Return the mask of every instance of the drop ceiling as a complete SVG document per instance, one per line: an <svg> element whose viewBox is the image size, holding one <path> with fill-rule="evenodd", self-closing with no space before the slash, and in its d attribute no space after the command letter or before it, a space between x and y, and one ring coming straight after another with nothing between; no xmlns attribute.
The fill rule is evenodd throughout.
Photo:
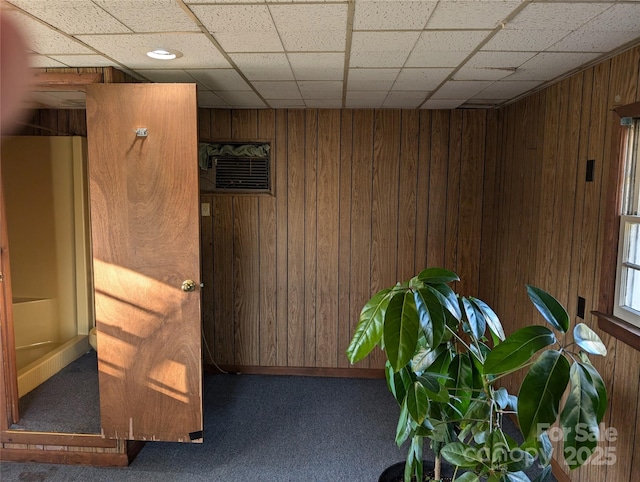
<svg viewBox="0 0 640 482"><path fill-rule="evenodd" d="M441 109L501 106L570 73L640 43L640 1L464 0L416 1L392 0L91 0L10 0L3 8L24 30L30 47L32 67L115 67L142 81L197 83L199 107L224 108L408 108ZM34 92L32 100L36 105L72 108L84 107L84 93L83 92ZM160 48L178 52L179 57L171 61L150 59L145 52Z"/></svg>

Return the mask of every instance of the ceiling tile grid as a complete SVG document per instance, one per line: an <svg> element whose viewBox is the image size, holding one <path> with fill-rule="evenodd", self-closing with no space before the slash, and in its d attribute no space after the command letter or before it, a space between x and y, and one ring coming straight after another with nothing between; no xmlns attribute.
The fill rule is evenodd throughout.
<svg viewBox="0 0 640 482"><path fill-rule="evenodd" d="M145 82L196 82L199 106L233 108L407 108L438 109L498 107L625 48L640 44L640 1L591 0L8 0L1 8L26 32L33 68L114 66ZM42 106L48 99L58 105L81 105L82 99L41 94L33 101ZM178 53L174 61L154 60L145 54L152 49L165 49Z"/></svg>

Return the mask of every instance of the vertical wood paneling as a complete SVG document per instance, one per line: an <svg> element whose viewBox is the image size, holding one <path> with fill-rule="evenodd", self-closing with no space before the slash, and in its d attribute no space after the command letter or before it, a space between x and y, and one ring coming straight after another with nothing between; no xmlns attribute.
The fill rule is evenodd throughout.
<svg viewBox="0 0 640 482"><path fill-rule="evenodd" d="M288 128L287 111L279 110L276 114L275 150L272 150L274 156L275 176L276 214L276 277L277 289L276 312L276 333L277 355L276 365L281 366L286 366L288 361L288 317L289 303L288 280L288 186L287 182L288 176L288 140L287 132Z"/></svg>
<svg viewBox="0 0 640 482"><path fill-rule="evenodd" d="M259 333L259 365L264 366L275 366L277 361L277 337L276 314L277 295L276 266L276 198L272 196L259 196L258 201L258 219L259 225L258 229L259 245L259 269L260 315L258 323ZM258 125L257 136L261 139L275 139L275 110L259 110L258 115ZM277 177L277 173L272 173L272 182ZM272 142L272 149L277 148Z"/></svg>
<svg viewBox="0 0 640 482"><path fill-rule="evenodd" d="M372 214L371 231L372 235L371 256L371 287L376 291L393 284L397 281L398 238L398 207L399 173L400 129L400 111L394 110L377 110L375 114L375 122L373 155ZM372 367L382 368L386 359L380 351L374 351L371 355L371 361Z"/></svg>
<svg viewBox="0 0 640 482"><path fill-rule="evenodd" d="M353 142L353 110L345 110L341 111L340 158L339 224L338 295L339 304L338 309L338 334L337 367L348 367L349 364L345 353L353 333L350 321L351 317L350 294L351 273L350 269L345 269L350 265L351 255L351 236L352 174Z"/></svg>
<svg viewBox="0 0 640 482"><path fill-rule="evenodd" d="M338 307L339 297L338 284L339 278L338 273L340 221L339 217L340 177L340 110L320 110L318 116L318 152L317 175L317 257L319 261L317 265L317 291L315 339L316 347L316 356L314 363L318 366L337 366L338 326Z"/></svg>
<svg viewBox="0 0 640 482"><path fill-rule="evenodd" d="M512 281L533 283L550 291L567 306L571 318L576 320L577 296L585 297L587 314L584 321L597 331L608 348L608 357L593 359L609 390L609 406L604 419L605 427L613 427L617 432L617 440L599 443L602 448L611 449L617 461L613 464L589 464L576 471L566 471L568 480L584 482L595 480L632 480L640 467L639 446L640 427L638 423L640 382L637 372L640 367L640 354L625 344L600 331L589 311L610 304L610 293L601 291L599 284L604 239L618 236L604 227L604 208L608 202L608 165L612 163L613 125L609 109L638 100L640 49L637 47L564 80L503 110L503 117L496 127L504 147L498 161L499 172L498 195L500 203L495 234L499 253L504 249L489 303L496 308L508 332L520 326L541 322L540 316L521 302L513 293ZM589 158L595 161L594 182L585 182L586 163ZM562 464L561 449L557 444L555 457ZM522 172L515 166L521 161L527 166ZM511 389L517 389L517 383L512 383ZM525 236L515 235L519 229ZM487 235L483 232L483 247Z"/></svg>
<svg viewBox="0 0 640 482"><path fill-rule="evenodd" d="M318 127L318 109L308 109L305 116L305 131L304 184L305 188L304 205L304 265L305 277L304 284L305 288L304 299L304 366L311 367L316 366L316 332L317 274L317 181Z"/></svg>
<svg viewBox="0 0 640 482"><path fill-rule="evenodd" d="M305 283L307 276L305 272L305 182L304 148L305 142L305 113L301 110L290 110L288 116L288 262L288 317L287 321L288 333L288 352L287 365L292 366L304 366Z"/></svg>
<svg viewBox="0 0 640 482"><path fill-rule="evenodd" d="M443 214L447 208L447 192L443 187L447 185L449 149L449 123L450 115L449 111L434 111L432 117L431 144L431 158L429 182L428 224L427 235L427 263L431 266L445 267L446 225L446 218Z"/></svg>
<svg viewBox="0 0 640 482"><path fill-rule="evenodd" d="M446 223L445 232L444 267L457 272L458 268L457 259L459 235L458 237L460 198L460 178L461 162L463 118L462 111L455 110L451 112L449 138L449 154L447 160L448 164L447 181Z"/></svg>
<svg viewBox="0 0 640 482"><path fill-rule="evenodd" d="M374 115L372 110L358 110L353 113L352 196L351 207L352 217L351 232L350 295L350 317L351 333L354 333L359 314L362 306L373 293L371 285L371 214L373 165L373 143ZM370 364L370 358L366 358L356 365L362 368L368 368Z"/></svg>
<svg viewBox="0 0 640 482"><path fill-rule="evenodd" d="M417 181L416 192L416 229L415 250L414 273L418 273L423 269L428 267L427 256L427 229L428 221L430 192L429 188L430 178L431 140L431 111L427 110L421 110L419 120L418 157Z"/></svg>
<svg viewBox="0 0 640 482"><path fill-rule="evenodd" d="M416 213L418 169L419 125L419 112L406 110L401 112L401 140L399 169L398 220L398 255L397 280L404 280L416 275L414 267L416 254Z"/></svg>

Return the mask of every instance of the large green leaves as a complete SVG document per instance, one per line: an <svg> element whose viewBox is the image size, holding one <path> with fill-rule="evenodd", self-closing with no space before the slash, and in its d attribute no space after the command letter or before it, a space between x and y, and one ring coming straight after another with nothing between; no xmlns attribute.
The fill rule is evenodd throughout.
<svg viewBox="0 0 640 482"><path fill-rule="evenodd" d="M421 281L428 284L439 284L452 282L461 280L460 279L457 274L449 270L444 269L440 268L428 268L419 273L418 278Z"/></svg>
<svg viewBox="0 0 640 482"><path fill-rule="evenodd" d="M484 463L483 456L476 447L460 442L452 442L443 447L440 453L442 457L450 463L458 467L467 468L475 468L476 466Z"/></svg>
<svg viewBox="0 0 640 482"><path fill-rule="evenodd" d="M414 298L421 327L426 338L427 347L434 348L442 342L445 326L445 316L443 307L439 293L430 287L426 287L419 289L414 292Z"/></svg>
<svg viewBox="0 0 640 482"><path fill-rule="evenodd" d="M607 353L607 349L597 334L584 323L579 323L574 328L573 335L574 333L574 339L577 345L585 351L591 354L605 356Z"/></svg>
<svg viewBox="0 0 640 482"><path fill-rule="evenodd" d="M476 298L470 297L471 302L481 311L492 334L496 337L502 342L505 338L505 334L501 323L498 317L494 311L483 301Z"/></svg>
<svg viewBox="0 0 640 482"><path fill-rule="evenodd" d="M600 423L604 416L607 406L608 399L605 385L603 380L597 370L587 361L580 363L581 368L586 372L598 395L598 406L596 410L597 418L597 422Z"/></svg>
<svg viewBox="0 0 640 482"><path fill-rule="evenodd" d="M546 320L556 329L565 334L569 328L569 317L567 312L563 306L551 295L545 291L539 288L527 285L528 296L534 305Z"/></svg>
<svg viewBox="0 0 640 482"><path fill-rule="evenodd" d="M525 363L539 350L556 342L556 338L552 331L545 327L536 325L523 328L517 331L505 339L505 341L496 346L490 354L486 358L484 366L484 375L504 373L520 367Z"/></svg>
<svg viewBox="0 0 640 482"><path fill-rule="evenodd" d="M384 318L383 332L385 349L388 360L396 372L409 363L414 354L418 340L419 320L414 298L411 291L407 291L394 294L389 301Z"/></svg>
<svg viewBox="0 0 640 482"><path fill-rule="evenodd" d="M383 334L383 330L385 313L392 294L392 289L384 289L379 292L370 299L361 310L359 321L354 335L347 349L347 355L350 362L355 363L368 355L380 340Z"/></svg>
<svg viewBox="0 0 640 482"><path fill-rule="evenodd" d="M518 418L521 430L525 438L535 438L538 434L556 421L561 398L568 384L570 367L566 358L559 351L545 351L531 367L522 383L518 397Z"/></svg>
<svg viewBox="0 0 640 482"><path fill-rule="evenodd" d="M593 452L599 437L599 430L597 416L597 409L599 404L598 395L587 372L579 363L575 363L571 368L570 378L571 382L571 388L560 417L560 423L564 432L564 452L565 460L571 469L575 469L583 464Z"/></svg>
<svg viewBox="0 0 640 482"><path fill-rule="evenodd" d="M478 340L482 338L486 329L486 321L482 313L471 301L466 298L461 298L462 306L472 334L475 339Z"/></svg>
<svg viewBox="0 0 640 482"><path fill-rule="evenodd" d="M413 420L419 425L423 423L428 413L429 403L426 389L418 380L409 387L406 396L406 403L408 411Z"/></svg>

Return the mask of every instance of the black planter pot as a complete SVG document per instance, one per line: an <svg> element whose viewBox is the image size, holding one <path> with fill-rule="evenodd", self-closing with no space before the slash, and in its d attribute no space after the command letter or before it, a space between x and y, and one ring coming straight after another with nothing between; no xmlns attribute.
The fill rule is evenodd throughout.
<svg viewBox="0 0 640 482"><path fill-rule="evenodd" d="M378 480L378 482L403 482L405 466L405 462L399 462L389 467L383 471ZM450 480L454 473L454 469L450 464L443 463L441 466L441 480L445 482ZM423 460L423 473L426 475L433 475L434 463L431 461Z"/></svg>

